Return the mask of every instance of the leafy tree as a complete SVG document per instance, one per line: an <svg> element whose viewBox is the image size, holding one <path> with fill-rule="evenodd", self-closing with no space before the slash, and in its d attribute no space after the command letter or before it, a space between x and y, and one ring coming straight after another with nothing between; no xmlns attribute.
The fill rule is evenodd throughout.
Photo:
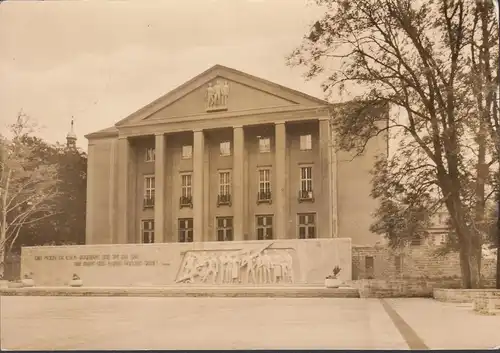
<svg viewBox="0 0 500 353"><path fill-rule="evenodd" d="M397 133L400 141L393 156L386 161L379 161L374 168L374 182L372 196L381 201L372 230L387 234L393 245L398 246L409 240L408 231L421 231L436 205L444 204L449 213L459 252L463 284L464 288L478 288L480 278L481 250L487 229L485 218L488 202L496 188L495 176L491 169L496 166L500 155L498 109L495 94L498 78L494 70L498 64L498 36L492 3L487 1L451 0L315 0L327 10L321 19L316 22L299 47L292 52L288 59L290 65L307 67L306 78L323 77L323 90L330 95L337 90L341 94L351 87L362 88L363 92L355 96L353 104L340 105L332 109L332 125L336 132L338 148L362 153L368 140L384 132ZM375 108L389 105L393 108L390 114L378 114Z"/></svg>
<svg viewBox="0 0 500 353"><path fill-rule="evenodd" d="M23 229L34 225L55 214L53 201L57 194L58 177L56 168L52 165L39 163L36 158L37 149L25 143L25 137L32 126L25 115L19 114L16 121L11 127L12 138L1 137L0 142L0 279L4 274L4 264L7 246L14 243Z"/></svg>
<svg viewBox="0 0 500 353"><path fill-rule="evenodd" d="M61 145L49 145L37 137L27 136L24 141L35 149L37 153L36 157L40 162L53 165L57 172L60 182L57 186L58 193L51 201L54 212L53 216L40 221L30 227L25 227L15 243L10 244L12 251L19 251L22 246L78 244L84 244L85 238L86 184L87 156L84 152Z"/></svg>

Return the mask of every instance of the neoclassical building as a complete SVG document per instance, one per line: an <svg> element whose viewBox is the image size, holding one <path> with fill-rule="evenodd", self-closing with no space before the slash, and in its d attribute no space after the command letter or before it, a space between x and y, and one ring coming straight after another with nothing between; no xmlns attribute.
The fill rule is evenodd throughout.
<svg viewBox="0 0 500 353"><path fill-rule="evenodd" d="M373 244L381 238L369 232L369 228L376 203L369 195L372 168L376 155L388 152L387 138L382 136L370 142L363 155L353 159L351 154L334 150L335 133L330 128L328 102L227 67L216 65L122 120L111 127L88 135L88 175L86 244L189 242L349 237L354 244Z"/></svg>

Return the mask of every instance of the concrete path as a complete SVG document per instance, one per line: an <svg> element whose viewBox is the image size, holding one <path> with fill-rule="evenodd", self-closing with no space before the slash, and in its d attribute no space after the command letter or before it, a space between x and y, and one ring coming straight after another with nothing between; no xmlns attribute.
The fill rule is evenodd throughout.
<svg viewBox="0 0 500 353"><path fill-rule="evenodd" d="M377 299L297 298L163 298L106 297L0 297L0 335L3 349L21 350L116 349L260 349L391 349L426 348L489 348L500 344L500 316L479 316L472 313L470 307L446 304L424 299L390 299L382 301Z"/></svg>

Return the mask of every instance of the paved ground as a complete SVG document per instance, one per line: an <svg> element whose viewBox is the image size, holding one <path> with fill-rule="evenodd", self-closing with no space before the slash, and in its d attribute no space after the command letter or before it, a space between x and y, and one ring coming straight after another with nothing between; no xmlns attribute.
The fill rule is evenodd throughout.
<svg viewBox="0 0 500 353"><path fill-rule="evenodd" d="M344 349L394 349L421 348L447 349L489 348L500 344L500 316L481 316L474 314L469 306L442 303L427 299L390 299L383 301L377 299L245 298L167 298L99 297L0 297L0 334L3 349L21 350L104 349L274 349L282 348L311 349L317 348Z"/></svg>

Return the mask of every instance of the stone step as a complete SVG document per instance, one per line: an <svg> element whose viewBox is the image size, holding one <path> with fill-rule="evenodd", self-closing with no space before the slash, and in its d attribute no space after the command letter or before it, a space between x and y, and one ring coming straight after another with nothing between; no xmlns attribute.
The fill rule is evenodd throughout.
<svg viewBox="0 0 500 353"><path fill-rule="evenodd" d="M111 297L115 296L144 297L271 297L294 298L359 298L359 290L352 288L330 288L307 286L260 287L228 286L169 286L165 287L58 287L5 288L0 289L0 296L102 296Z"/></svg>

